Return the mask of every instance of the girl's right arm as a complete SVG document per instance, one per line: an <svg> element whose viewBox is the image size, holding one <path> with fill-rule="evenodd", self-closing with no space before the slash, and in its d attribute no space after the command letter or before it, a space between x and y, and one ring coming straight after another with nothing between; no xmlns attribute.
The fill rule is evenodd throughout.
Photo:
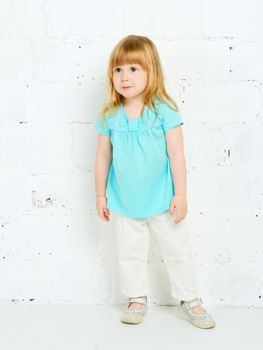
<svg viewBox="0 0 263 350"><path fill-rule="evenodd" d="M112 147L109 135L101 134L103 133L98 133L97 142L96 154L95 165L95 180L96 202L96 208L99 216L102 220L109 221L109 210L107 207L106 189L109 170L111 164L112 158Z"/></svg>

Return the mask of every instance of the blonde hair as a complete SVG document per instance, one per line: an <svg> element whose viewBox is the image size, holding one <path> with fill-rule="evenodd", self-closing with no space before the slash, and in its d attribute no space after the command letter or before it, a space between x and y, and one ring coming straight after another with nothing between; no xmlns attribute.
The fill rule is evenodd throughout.
<svg viewBox="0 0 263 350"><path fill-rule="evenodd" d="M158 98L169 105L176 111L180 111L176 103L168 94L165 89L163 72L158 52L154 43L148 38L144 36L132 35L128 35L119 41L114 48L110 56L108 65L107 78L108 101L101 109L100 114L105 117L118 108L122 101L122 95L115 90L113 82L113 71L114 67L126 64L140 64L147 73L147 85L144 91L144 104L151 108L156 112L155 99Z"/></svg>

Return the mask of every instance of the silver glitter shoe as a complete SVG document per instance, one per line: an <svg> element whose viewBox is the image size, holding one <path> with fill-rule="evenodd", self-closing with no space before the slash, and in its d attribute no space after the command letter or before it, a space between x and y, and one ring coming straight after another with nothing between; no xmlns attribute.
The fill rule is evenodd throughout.
<svg viewBox="0 0 263 350"><path fill-rule="evenodd" d="M195 326L199 328L211 328L215 327L216 323L212 316L205 311L205 313L201 314L194 313L192 310L195 306L200 305L204 302L201 298L196 298L195 300L189 303L188 302L180 301L180 303L176 308L176 315L179 317L188 321Z"/></svg>
<svg viewBox="0 0 263 350"><path fill-rule="evenodd" d="M123 312L121 316L120 321L124 323L134 324L138 324L142 322L143 318L143 317L146 313L148 309L147 304L147 298L148 297L145 296L141 297L130 297L124 307ZM142 304L141 308L137 310L133 310L129 309L129 307L132 302L134 302Z"/></svg>

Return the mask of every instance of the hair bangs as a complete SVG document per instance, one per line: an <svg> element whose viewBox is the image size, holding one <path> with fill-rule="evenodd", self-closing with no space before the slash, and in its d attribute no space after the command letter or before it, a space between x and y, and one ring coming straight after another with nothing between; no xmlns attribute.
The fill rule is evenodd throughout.
<svg viewBox="0 0 263 350"><path fill-rule="evenodd" d="M137 47L120 47L118 51L116 51L114 56L112 59L112 68L123 65L128 64L140 64L145 71L147 68L146 60L143 53L142 49L141 49Z"/></svg>

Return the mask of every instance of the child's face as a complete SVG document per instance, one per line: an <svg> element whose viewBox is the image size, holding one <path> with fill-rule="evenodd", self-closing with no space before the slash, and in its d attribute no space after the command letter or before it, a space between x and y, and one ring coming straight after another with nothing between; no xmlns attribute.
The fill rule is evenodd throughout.
<svg viewBox="0 0 263 350"><path fill-rule="evenodd" d="M125 64L127 65L118 66L114 67L113 72L113 80L114 86L117 92L123 96L123 97L128 99L136 97L141 96L146 87L147 83L147 72L143 70L139 64Z"/></svg>

